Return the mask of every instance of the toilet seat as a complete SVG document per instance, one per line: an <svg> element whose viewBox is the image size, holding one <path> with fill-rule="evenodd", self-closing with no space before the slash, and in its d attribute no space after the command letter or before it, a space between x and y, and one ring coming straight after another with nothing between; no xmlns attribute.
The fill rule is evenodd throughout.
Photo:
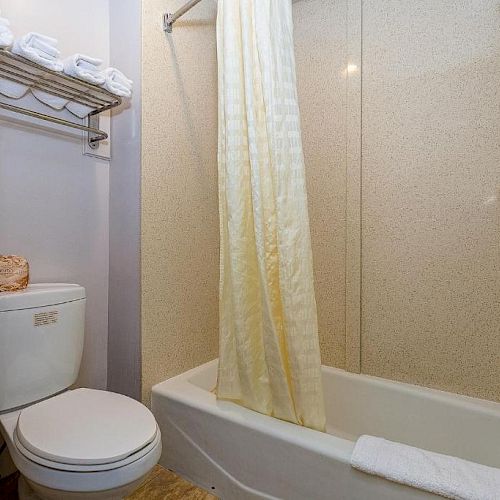
<svg viewBox="0 0 500 500"><path fill-rule="evenodd" d="M138 458L142 453L134 454L135 459L129 463L125 460L114 464L117 468L112 469L103 465L97 466L107 470L96 470L96 466L76 466L81 467L80 471L63 470L64 464L47 461L46 465L42 465L24 455L21 451L21 446L16 446L16 429L20 414L22 410L16 410L12 412L0 414L0 430L7 443L13 461L23 476L29 480L31 484L36 484L51 489L71 492L90 493L111 490L129 485L142 480L158 462L162 449L161 435L159 429L156 438L142 457ZM35 457L37 461L41 462L40 457ZM76 467L70 464L67 468Z"/></svg>
<svg viewBox="0 0 500 500"><path fill-rule="evenodd" d="M83 465L67 464L60 462L51 461L34 454L24 447L17 436L17 432L14 433L14 442L17 450L27 459L35 463L48 468L61 471L76 472L95 472L108 471L121 468L145 457L150 453L153 453L161 443L161 435L158 429L154 440L137 452L132 454L121 460L112 463L100 464L91 464Z"/></svg>
<svg viewBox="0 0 500 500"><path fill-rule="evenodd" d="M88 389L76 389L59 395L31 406L21 411L17 423L14 435L14 440L17 448L26 458L43 466L61 470L74 471L92 471L116 469L141 458L154 448L160 438L160 434L154 417L146 407L131 398L111 392Z"/></svg>

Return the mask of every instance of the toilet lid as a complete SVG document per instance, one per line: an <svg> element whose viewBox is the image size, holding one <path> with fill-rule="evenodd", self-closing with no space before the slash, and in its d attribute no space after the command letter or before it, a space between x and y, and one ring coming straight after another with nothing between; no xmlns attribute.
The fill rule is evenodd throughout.
<svg viewBox="0 0 500 500"><path fill-rule="evenodd" d="M146 446L154 440L157 433L157 425L153 415L145 406L130 398L116 393L89 389L75 389L23 409L17 423L17 436L22 445L33 454L52 461L67 464L100 464L111 463L121 460Z"/></svg>

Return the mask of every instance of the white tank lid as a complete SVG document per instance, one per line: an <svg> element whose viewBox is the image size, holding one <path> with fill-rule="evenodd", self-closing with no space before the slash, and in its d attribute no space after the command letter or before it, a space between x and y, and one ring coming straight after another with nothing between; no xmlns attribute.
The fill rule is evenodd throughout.
<svg viewBox="0 0 500 500"><path fill-rule="evenodd" d="M116 462L136 452L154 440L158 431L154 416L144 405L126 396L111 392L81 388L61 394L22 410L17 423L17 435L22 445L38 457L65 464L89 464L93 465Z"/></svg>
<svg viewBox="0 0 500 500"><path fill-rule="evenodd" d="M0 313L2 312L55 305L86 298L85 289L79 285L73 284L64 284L60 283L48 284L43 283L41 284L31 284L25 290L14 292L6 292L0 293Z"/></svg>

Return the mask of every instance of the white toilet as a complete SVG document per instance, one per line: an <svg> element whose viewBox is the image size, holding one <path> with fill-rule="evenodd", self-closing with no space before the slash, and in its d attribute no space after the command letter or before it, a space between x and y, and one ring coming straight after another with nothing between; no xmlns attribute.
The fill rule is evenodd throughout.
<svg viewBox="0 0 500 500"><path fill-rule="evenodd" d="M85 305L85 289L79 285L56 284L30 285L26 291L0 294L0 432L5 440L12 459L22 475L19 487L20 499L119 499L131 493L158 462L161 452L161 438L159 429L151 412L139 402L120 394L90 389L67 390L76 381L83 349Z"/></svg>

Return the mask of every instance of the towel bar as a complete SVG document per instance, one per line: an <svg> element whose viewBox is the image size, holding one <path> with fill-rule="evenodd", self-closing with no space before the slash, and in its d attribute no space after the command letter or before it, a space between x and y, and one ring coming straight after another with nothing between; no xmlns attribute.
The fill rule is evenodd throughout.
<svg viewBox="0 0 500 500"><path fill-rule="evenodd" d="M46 115L38 112L15 106L6 103L0 102L0 108L27 116L75 129L81 130L89 133L89 143L92 144L107 139L109 134L96 128L91 127L72 122L68 120L61 119L50 115Z"/></svg>

